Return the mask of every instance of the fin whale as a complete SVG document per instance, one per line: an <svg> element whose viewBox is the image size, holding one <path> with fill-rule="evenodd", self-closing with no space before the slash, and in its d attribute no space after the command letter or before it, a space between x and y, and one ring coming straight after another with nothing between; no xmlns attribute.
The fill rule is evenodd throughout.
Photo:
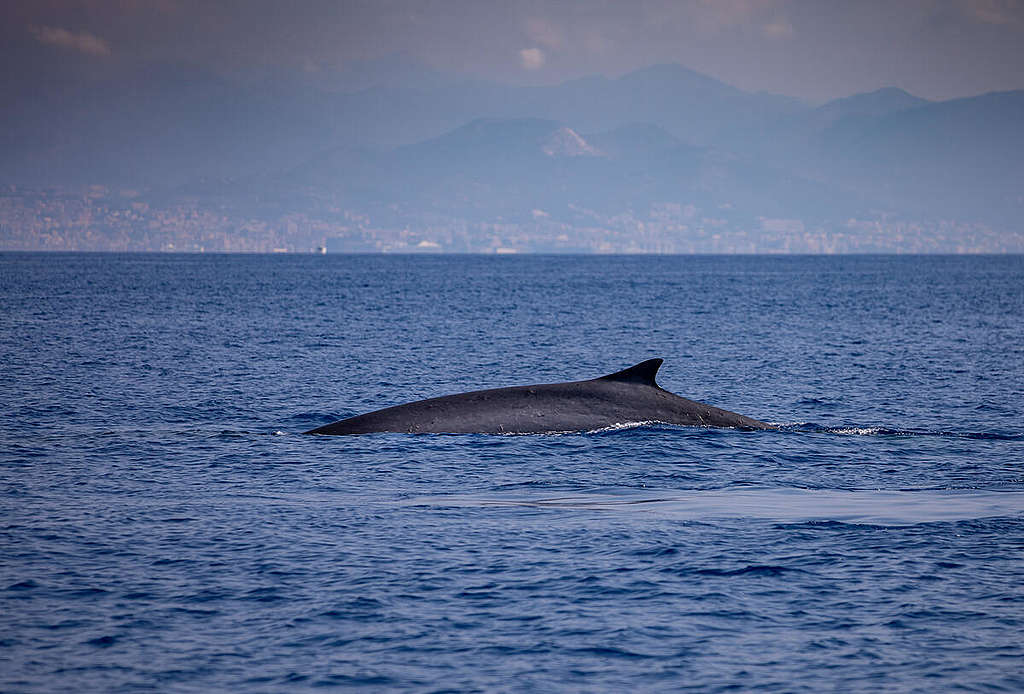
<svg viewBox="0 0 1024 694"><path fill-rule="evenodd" d="M383 432L418 433L454 433L523 434L589 431L622 424L648 422L691 426L754 429L771 429L775 427L758 420L678 396L659 387L654 379L663 359L651 359L621 371L590 380L489 389L439 397L386 408L334 422L305 432L309 434L338 435Z"/></svg>

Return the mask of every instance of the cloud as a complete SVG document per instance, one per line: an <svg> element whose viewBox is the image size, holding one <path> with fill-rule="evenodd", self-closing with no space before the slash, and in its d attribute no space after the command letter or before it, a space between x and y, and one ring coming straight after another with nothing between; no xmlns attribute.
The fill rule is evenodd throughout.
<svg viewBox="0 0 1024 694"><path fill-rule="evenodd" d="M539 48L526 48L519 51L519 56L522 67L528 70L536 70L540 68L544 65L546 58L545 53Z"/></svg>
<svg viewBox="0 0 1024 694"><path fill-rule="evenodd" d="M962 0L961 6L969 17L978 22L990 24L1015 24L1021 12L1021 4L1016 0Z"/></svg>
<svg viewBox="0 0 1024 694"><path fill-rule="evenodd" d="M541 46L551 49L556 49L562 47L565 41L564 37L554 24L546 20L538 18L532 18L527 20L526 25L526 32L532 41Z"/></svg>
<svg viewBox="0 0 1024 694"><path fill-rule="evenodd" d="M773 5L778 4L778 0L698 0L691 8L696 14L696 20L704 31L720 31L740 25L746 24L767 10Z"/></svg>
<svg viewBox="0 0 1024 694"><path fill-rule="evenodd" d="M582 44L589 53L595 55L602 55L611 53L614 49L614 43L605 33L598 28L594 27L586 31L582 40Z"/></svg>
<svg viewBox="0 0 1024 694"><path fill-rule="evenodd" d="M74 33L64 28L44 26L31 27L31 31L38 41L44 44L72 50L89 55L106 56L111 54L110 46L101 38L86 32Z"/></svg>
<svg viewBox="0 0 1024 694"><path fill-rule="evenodd" d="M785 20L777 19L762 27L763 34L770 39L789 39L794 36L795 31L791 23Z"/></svg>

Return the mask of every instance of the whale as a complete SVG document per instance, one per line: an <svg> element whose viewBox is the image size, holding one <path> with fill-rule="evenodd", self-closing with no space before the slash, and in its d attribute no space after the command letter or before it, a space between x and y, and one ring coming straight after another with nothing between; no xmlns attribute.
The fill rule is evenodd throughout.
<svg viewBox="0 0 1024 694"><path fill-rule="evenodd" d="M654 380L664 360L656 357L611 374L588 380L487 389L433 398L385 408L333 422L303 433L319 435L342 435L375 433L494 434L533 434L586 432L633 425L655 424L759 430L777 428L756 419L681 397L661 388Z"/></svg>

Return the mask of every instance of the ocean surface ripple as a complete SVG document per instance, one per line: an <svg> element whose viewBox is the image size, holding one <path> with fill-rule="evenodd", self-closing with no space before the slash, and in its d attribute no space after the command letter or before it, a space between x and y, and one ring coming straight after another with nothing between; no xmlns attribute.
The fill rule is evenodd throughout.
<svg viewBox="0 0 1024 694"><path fill-rule="evenodd" d="M1024 691L1024 257L632 257L248 256L0 254L3 425L0 430L0 692L299 691L328 687L374 691L901 691ZM668 390L781 425L777 431L715 430L648 424L585 433L535 436L433 435L303 436L300 432L335 419L411 400L471 389L592 378L654 356L666 359L659 381Z"/></svg>

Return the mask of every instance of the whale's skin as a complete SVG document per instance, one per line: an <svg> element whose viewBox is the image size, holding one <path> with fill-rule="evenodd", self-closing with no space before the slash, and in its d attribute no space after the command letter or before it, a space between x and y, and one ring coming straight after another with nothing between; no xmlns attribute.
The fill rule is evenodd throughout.
<svg viewBox="0 0 1024 694"><path fill-rule="evenodd" d="M592 380L488 389L434 398L386 408L334 422L305 432L309 434L340 435L386 432L411 433L444 433L529 434L590 431L631 424L645 423L750 429L773 429L773 426L749 417L681 397L659 387L654 380L663 359L650 359L627 369Z"/></svg>

